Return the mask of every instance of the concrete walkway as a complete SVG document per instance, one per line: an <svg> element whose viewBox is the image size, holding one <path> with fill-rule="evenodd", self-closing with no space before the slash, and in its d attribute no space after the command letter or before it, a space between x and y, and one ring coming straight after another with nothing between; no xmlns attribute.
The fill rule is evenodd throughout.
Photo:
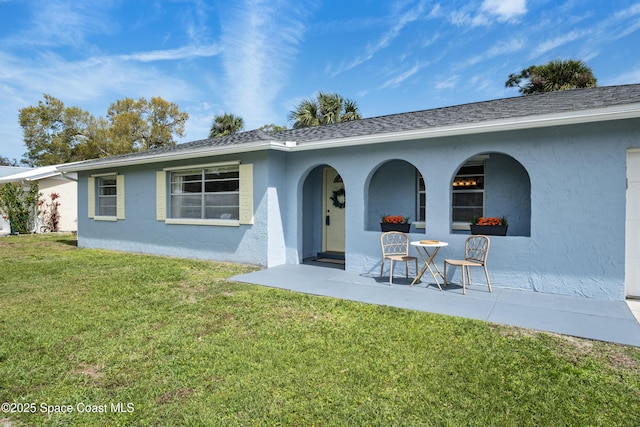
<svg viewBox="0 0 640 427"><path fill-rule="evenodd" d="M434 283L422 282L409 288L410 280L394 276L394 286L388 286L388 276L381 279L372 275L362 275L340 269L301 264L297 265L284 265L233 277L229 280L290 290L305 293L368 303L475 319L567 335L640 347L640 325L625 301L610 301L540 293L493 287L493 292L489 293L486 285L477 283L467 287L467 294L463 296L461 286L452 283L441 292Z"/></svg>

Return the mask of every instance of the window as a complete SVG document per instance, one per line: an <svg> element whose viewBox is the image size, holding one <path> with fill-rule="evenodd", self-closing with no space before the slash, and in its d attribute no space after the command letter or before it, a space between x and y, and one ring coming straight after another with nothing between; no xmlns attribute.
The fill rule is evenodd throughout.
<svg viewBox="0 0 640 427"><path fill-rule="evenodd" d="M156 172L156 219L171 224L216 225L231 226L237 226L243 224L253 224L253 165L236 162L222 163L187 167L169 168Z"/></svg>
<svg viewBox="0 0 640 427"><path fill-rule="evenodd" d="M111 216L115 217L117 214L117 184L116 175L108 177L101 177L97 179L98 190L97 211L99 216Z"/></svg>
<svg viewBox="0 0 640 427"><path fill-rule="evenodd" d="M484 161L477 161L471 160L463 165L459 170L452 183L452 223L454 229L469 229L468 225L475 216L483 216L484 212Z"/></svg>
<svg viewBox="0 0 640 427"><path fill-rule="evenodd" d="M113 221L125 219L125 183L123 175L115 174L104 174L102 175L95 175L88 178L87 189L88 187L88 217L97 220L102 220Z"/></svg>
<svg viewBox="0 0 640 427"><path fill-rule="evenodd" d="M420 173L416 171L417 177L417 197L416 206L417 210L415 218L417 222L425 222L426 202L426 195L424 179Z"/></svg>
<svg viewBox="0 0 640 427"><path fill-rule="evenodd" d="M237 166L224 166L195 170L171 172L171 218L199 219L224 219L239 220L239 171Z"/></svg>

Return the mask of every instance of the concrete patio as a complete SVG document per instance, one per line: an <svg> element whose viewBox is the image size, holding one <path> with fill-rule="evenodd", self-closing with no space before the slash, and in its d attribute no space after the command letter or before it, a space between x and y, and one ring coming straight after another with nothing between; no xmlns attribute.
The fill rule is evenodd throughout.
<svg viewBox="0 0 640 427"><path fill-rule="evenodd" d="M540 293L493 287L493 292L489 293L486 285L481 282L467 287L467 294L463 296L461 286L456 283L449 285L441 292L427 273L421 282L410 288L410 280L395 276L393 286L389 286L387 277L379 278L375 275L362 275L340 269L315 265L302 264L279 266L233 277L229 280L342 299L481 320L567 335L640 347L640 324L629 306L637 308L636 302L612 301Z"/></svg>

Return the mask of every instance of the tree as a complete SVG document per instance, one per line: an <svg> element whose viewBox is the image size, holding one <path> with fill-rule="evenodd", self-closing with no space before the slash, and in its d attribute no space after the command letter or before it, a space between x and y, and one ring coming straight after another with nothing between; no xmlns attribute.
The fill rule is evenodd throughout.
<svg viewBox="0 0 640 427"><path fill-rule="evenodd" d="M166 101L159 97L153 97L149 102L143 97L136 101L128 97L111 104L107 112L107 119L109 123L109 135L112 144L117 151L131 152L176 145L172 135L183 136L185 123L188 118L188 113L179 111L178 105Z"/></svg>
<svg viewBox="0 0 640 427"><path fill-rule="evenodd" d="M229 113L223 113L225 114L215 116L211 128L209 137L213 138L230 135L242 130L244 127L244 122L242 118L233 114Z"/></svg>
<svg viewBox="0 0 640 427"><path fill-rule="evenodd" d="M63 102L47 94L44 94L44 101L39 101L37 106L31 106L19 110L19 123L23 130L24 142L28 150L23 161L31 166L42 166L69 162L80 160L76 155L77 147L86 141L85 130L91 117L89 113L76 107L65 107Z"/></svg>
<svg viewBox="0 0 640 427"><path fill-rule="evenodd" d="M11 166L15 167L19 166L17 161L15 158L11 160L9 158L2 156L0 156L0 166Z"/></svg>
<svg viewBox="0 0 640 427"><path fill-rule="evenodd" d="M573 60L572 59L551 61L544 65L533 65L523 70L518 74L510 74L508 79L505 83L505 87L518 87L521 94L527 95L530 94L548 92L578 88L597 87L597 81L590 67L580 60Z"/></svg>
<svg viewBox="0 0 640 427"><path fill-rule="evenodd" d="M302 100L290 114L290 119L293 123L294 129L348 121L361 119L361 115L355 101L349 100L336 93L319 92L316 99L311 98Z"/></svg>
<svg viewBox="0 0 640 427"><path fill-rule="evenodd" d="M287 129L287 125L281 126L272 123L270 124L266 124L260 127L259 130L266 132L273 132L285 130Z"/></svg>
<svg viewBox="0 0 640 427"><path fill-rule="evenodd" d="M156 97L148 101L144 98L137 100L126 98L111 104L107 112L107 118L97 118L77 107L65 107L63 102L45 93L43 101L39 101L37 106L26 107L19 111L19 122L23 129L24 141L28 151L23 162L33 166L42 166L111 156L165 146L175 145L174 136L183 136L185 123L189 114L180 111L177 105Z"/></svg>

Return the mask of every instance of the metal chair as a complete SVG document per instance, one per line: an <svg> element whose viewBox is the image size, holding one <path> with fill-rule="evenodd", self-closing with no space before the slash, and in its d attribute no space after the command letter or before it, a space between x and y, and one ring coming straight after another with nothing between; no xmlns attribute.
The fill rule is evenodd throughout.
<svg viewBox="0 0 640 427"><path fill-rule="evenodd" d="M462 282L463 288L463 294L466 294L466 286L467 282L471 285L470 271L470 267L483 267L489 292L492 291L486 264L488 254L490 245L490 241L488 237L483 235L476 235L467 238L465 245L465 257L463 260L445 259L444 264L444 285L447 286L447 265L461 267Z"/></svg>
<svg viewBox="0 0 640 427"><path fill-rule="evenodd" d="M411 260L415 261L416 273L418 270L418 262L417 257L411 256L408 255L409 247L409 242L407 234L400 232L393 231L383 233L380 239L382 251L382 257L380 277L382 277L386 258L390 260L389 281L389 285L392 286L393 270L393 263L396 261L401 261L405 262L406 274L406 278L408 278L408 264Z"/></svg>

